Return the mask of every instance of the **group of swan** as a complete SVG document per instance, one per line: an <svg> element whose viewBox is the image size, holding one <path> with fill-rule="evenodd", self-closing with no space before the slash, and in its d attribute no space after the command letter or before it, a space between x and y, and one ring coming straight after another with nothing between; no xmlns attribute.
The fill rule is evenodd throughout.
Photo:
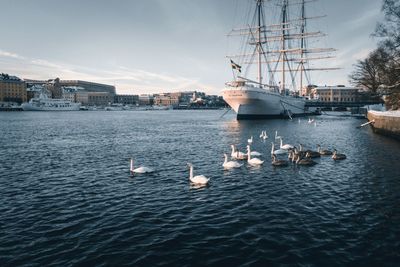
<svg viewBox="0 0 400 267"><path fill-rule="evenodd" d="M209 178L205 177L204 175L200 175L194 176L193 173L193 165L190 163L188 163L189 171L189 179L191 182L192 183L196 185L205 185L209 182ZM138 174L150 173L154 172L154 169L147 167L143 166L136 168L134 168L134 161L131 157L130 164L130 171L131 175ZM227 156L225 153L226 158L227 160Z"/></svg>
<svg viewBox="0 0 400 267"><path fill-rule="evenodd" d="M332 159L337 160L341 160L346 159L346 155L337 153L336 148L333 152L329 150L323 150L319 144L317 144L318 151L307 150L305 151L302 150L302 144L300 144L300 151L295 146L288 144L283 144L283 140L281 136L278 136L277 130L275 133L275 140L280 139L280 148L276 150L274 142L271 142L272 146L271 151L272 165L277 166L288 166L288 160L277 159L277 155L289 153L288 158L298 165L314 165L317 163L310 158L319 157L322 155L332 155ZM249 145L247 145L247 153L243 153L236 149L235 145L231 145L232 150L231 155L231 159L242 160L247 160L248 164L252 166L260 166L265 162L257 157L262 155L261 153L251 150L250 144L253 143L253 136L248 141ZM194 176L193 171L193 165L188 162L189 172L189 179L192 184L197 185L207 185L210 179L203 175L198 175ZM148 167L142 166L134 168L134 161L131 157L130 164L130 171L131 175L138 174L153 173L154 169ZM244 165L236 161L228 161L228 155L224 153L224 162L222 165L224 169L239 168ZM267 139L268 137L266 131L262 131L260 138Z"/></svg>

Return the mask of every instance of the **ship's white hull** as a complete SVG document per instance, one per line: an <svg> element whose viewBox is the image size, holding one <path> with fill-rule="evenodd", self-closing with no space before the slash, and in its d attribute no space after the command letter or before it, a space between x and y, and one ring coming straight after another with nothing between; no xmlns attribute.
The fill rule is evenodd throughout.
<svg viewBox="0 0 400 267"><path fill-rule="evenodd" d="M278 93L255 87L242 86L244 87L233 87L223 90L223 98L237 114L237 119L259 119L282 118L288 118L298 116L302 116L314 114L315 110L309 110L305 105L306 101L302 98L298 97L286 96L281 95Z"/></svg>
<svg viewBox="0 0 400 267"><path fill-rule="evenodd" d="M80 103L71 103L68 105L63 106L61 105L38 105L30 103L23 103L21 106L21 108L25 111L76 111L80 110Z"/></svg>

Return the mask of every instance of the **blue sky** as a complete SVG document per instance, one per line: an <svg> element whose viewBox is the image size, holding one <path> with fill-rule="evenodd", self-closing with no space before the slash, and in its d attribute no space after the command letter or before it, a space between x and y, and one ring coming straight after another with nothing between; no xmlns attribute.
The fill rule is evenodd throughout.
<svg viewBox="0 0 400 267"><path fill-rule="evenodd" d="M185 90L200 90L212 94L220 94L225 82L232 79L232 73L226 55L230 53L230 41L226 35L234 27L244 25L240 23L241 11L249 4L253 4L255 0L110 0L0 0L1 12L0 71L31 79L48 79L58 77L62 79L80 79L116 85L118 93L131 94L167 92ZM356 60L364 57L375 47L377 41L370 36L378 20L382 19L380 0L320 0L310 3L309 13L324 14L328 17L318 20L318 27L328 35L324 40L324 45L338 49L335 60L320 63L325 66L342 67L337 71L312 73L313 84L325 85L348 84L348 75L351 71Z"/></svg>

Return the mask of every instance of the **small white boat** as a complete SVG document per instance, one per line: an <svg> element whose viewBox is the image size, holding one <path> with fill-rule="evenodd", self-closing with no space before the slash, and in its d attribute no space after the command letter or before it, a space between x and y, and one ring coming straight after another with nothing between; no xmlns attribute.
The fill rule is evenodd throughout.
<svg viewBox="0 0 400 267"><path fill-rule="evenodd" d="M21 108L25 111L76 111L80 110L81 103L75 103L69 100L65 99L55 99L49 98L46 94L42 93L37 97L33 98L28 102L22 103Z"/></svg>

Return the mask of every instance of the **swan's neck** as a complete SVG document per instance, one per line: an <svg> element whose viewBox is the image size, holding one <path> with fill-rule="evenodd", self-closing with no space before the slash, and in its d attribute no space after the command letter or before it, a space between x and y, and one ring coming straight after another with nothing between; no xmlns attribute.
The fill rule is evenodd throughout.
<svg viewBox="0 0 400 267"><path fill-rule="evenodd" d="M247 146L247 153L248 161L250 161L251 157L251 153L250 146Z"/></svg>
<svg viewBox="0 0 400 267"><path fill-rule="evenodd" d="M131 159L130 164L130 171L132 172L134 169L134 164L133 159Z"/></svg>
<svg viewBox="0 0 400 267"><path fill-rule="evenodd" d="M193 166L190 166L189 180L190 179L194 178L193 177Z"/></svg>
<svg viewBox="0 0 400 267"><path fill-rule="evenodd" d="M320 153L321 152L321 148L322 147L318 146L317 151L318 152Z"/></svg>
<svg viewBox="0 0 400 267"><path fill-rule="evenodd" d="M228 158L226 154L225 153L224 158L225 158L224 163L227 163L228 162Z"/></svg>
<svg viewBox="0 0 400 267"><path fill-rule="evenodd" d="M281 137L280 139L280 147L281 149L283 145L283 141Z"/></svg>
<svg viewBox="0 0 400 267"><path fill-rule="evenodd" d="M274 152L274 143L272 143L271 154L275 153Z"/></svg>
<svg viewBox="0 0 400 267"><path fill-rule="evenodd" d="M303 149L302 144L299 144L299 151L302 151Z"/></svg>

